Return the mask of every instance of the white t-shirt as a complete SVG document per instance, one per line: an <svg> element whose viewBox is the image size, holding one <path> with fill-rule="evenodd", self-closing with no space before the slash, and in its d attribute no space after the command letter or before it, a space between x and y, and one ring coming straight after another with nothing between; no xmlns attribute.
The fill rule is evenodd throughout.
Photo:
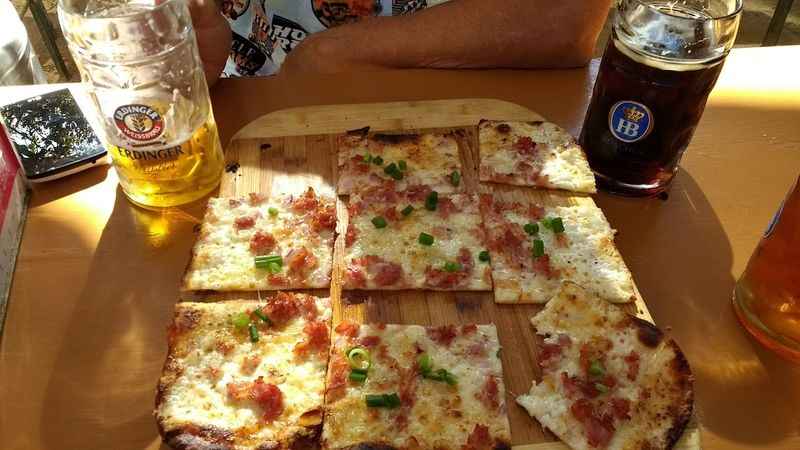
<svg viewBox="0 0 800 450"><path fill-rule="evenodd" d="M226 77L245 76L260 76L273 74L278 71L287 54L309 34L339 25L356 21L364 16L389 16L406 14L444 2L449 0L222 0L222 12L230 23L233 34L232 48L222 76Z"/></svg>

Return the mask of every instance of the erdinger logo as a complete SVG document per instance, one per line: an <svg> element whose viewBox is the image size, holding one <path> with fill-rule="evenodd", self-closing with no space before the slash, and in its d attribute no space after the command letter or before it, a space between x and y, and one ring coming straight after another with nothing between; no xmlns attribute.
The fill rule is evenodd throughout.
<svg viewBox="0 0 800 450"><path fill-rule="evenodd" d="M379 15L383 9L380 0L310 0L312 5L312 8L316 16L322 24L328 28L348 23L354 22L361 18L369 16Z"/></svg>
<svg viewBox="0 0 800 450"><path fill-rule="evenodd" d="M127 137L136 141L150 141L160 137L164 130L164 125L163 120L159 113L147 105L135 104L119 106L115 111L113 116L116 127Z"/></svg>
<svg viewBox="0 0 800 450"><path fill-rule="evenodd" d="M618 139L624 142L630 143L638 141L646 137L652 130L654 121L653 116L648 107L640 103L632 101L620 101L613 105L609 112L609 128L612 134Z"/></svg>

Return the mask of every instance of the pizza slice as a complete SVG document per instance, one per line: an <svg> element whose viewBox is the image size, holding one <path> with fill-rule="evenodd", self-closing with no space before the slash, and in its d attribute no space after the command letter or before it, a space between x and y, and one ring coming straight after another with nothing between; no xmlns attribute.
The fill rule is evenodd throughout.
<svg viewBox="0 0 800 450"><path fill-rule="evenodd" d="M584 152L569 133L552 123L539 121L532 122L496 121L481 120L479 124L479 146L480 160L479 179L483 181L525 186L531 186L587 193L596 193L595 179Z"/></svg>
<svg viewBox="0 0 800 450"><path fill-rule="evenodd" d="M538 362L542 372L541 381L535 381L529 393L517 398L517 402L543 425L575 450L601 449L668 449L673 447L685 429L693 411L693 377L688 363L677 344L650 323L625 313L619 306L608 303L573 283L565 283L560 291L531 321L544 343L539 347Z"/></svg>
<svg viewBox="0 0 800 450"><path fill-rule="evenodd" d="M397 135L356 133L351 133L340 137L338 159L339 172L338 193L344 195L389 182L394 184L396 190L405 190L410 186L425 185L440 193L451 193L463 190L458 143L451 133L446 134L434 133Z"/></svg>
<svg viewBox="0 0 800 450"><path fill-rule="evenodd" d="M482 193L480 205L487 236L487 246L491 254L492 277L494 282L495 301L499 303L544 303L556 293L562 281L574 281L612 302L629 302L635 299L634 287L632 277L614 244L614 233L600 209L588 198L576 204L565 206L544 206L533 202L520 193Z"/></svg>
<svg viewBox="0 0 800 450"><path fill-rule="evenodd" d="M500 348L495 325L475 325L428 327L413 325L360 325L344 322L335 327L325 398L325 420L322 436L322 448L327 449L372 448L466 450L509 449L510 430L506 412L502 367L498 354Z"/></svg>
<svg viewBox="0 0 800 450"><path fill-rule="evenodd" d="M311 187L301 195L280 195L269 197L253 193L247 198L210 198L198 239L194 247L191 260L183 279L182 290L272 290L294 288L323 288L329 286L331 269L336 214L335 199L318 195Z"/></svg>
<svg viewBox="0 0 800 450"><path fill-rule="evenodd" d="M426 186L402 192L396 192L390 188L373 188L361 194L351 194L348 205L349 221L345 236L344 255L345 272L342 286L346 289L380 289L491 290L491 271L482 244L483 233L476 196L467 194L440 195Z"/></svg>
<svg viewBox="0 0 800 450"><path fill-rule="evenodd" d="M264 301L228 301L216 303L178 303L168 337L169 347L166 362L159 382L154 413L160 433L165 443L177 450L202 449L219 449L258 450L270 448L288 448L293 442L317 435L321 425L325 378L330 342L330 324L331 313L329 300L301 294L278 293Z"/></svg>

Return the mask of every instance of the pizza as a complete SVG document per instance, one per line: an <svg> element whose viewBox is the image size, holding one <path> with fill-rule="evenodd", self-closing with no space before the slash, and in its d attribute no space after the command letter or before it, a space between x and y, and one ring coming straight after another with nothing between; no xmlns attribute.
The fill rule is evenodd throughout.
<svg viewBox="0 0 800 450"><path fill-rule="evenodd" d="M254 193L245 198L210 198L198 239L194 247L191 260L183 279L183 290L274 290L292 288L322 288L329 287L336 216L335 202L333 198L317 195L311 187L301 195L280 195L269 197Z"/></svg>
<svg viewBox="0 0 800 450"><path fill-rule="evenodd" d="M339 172L338 193L344 195L359 191L371 187L384 185L387 181L394 182L395 190L406 190L409 186L426 185L440 193L449 193L462 191L464 186L460 165L458 144L452 134L416 134L394 135L378 134L368 135L364 133L352 132L341 137L339 141L338 160Z"/></svg>
<svg viewBox="0 0 800 450"><path fill-rule="evenodd" d="M276 448L287 448L295 441L312 438L319 433L322 416L325 377L330 343L330 324L331 312L329 300L306 295L280 292L264 301L228 301L216 303L177 303L174 318L168 332L169 351L158 386L154 412L163 441L176 450L203 449L233 449L242 450Z"/></svg>
<svg viewBox="0 0 800 450"><path fill-rule="evenodd" d="M616 305L610 304L573 283L565 283L562 289L531 321L544 343L539 348L538 361L541 371L541 381L535 381L529 393L517 398L517 402L542 424L573 449L670 449L682 434L692 414L693 406L693 377L688 363L677 344L652 324L628 314Z"/></svg>
<svg viewBox="0 0 800 450"><path fill-rule="evenodd" d="M325 419L322 435L322 449L386 448L405 449L457 449L461 450L508 449L510 442L509 422L506 415L505 394L497 333L494 325L475 325L428 327L413 325L360 325L344 322L336 327L333 336L325 399Z"/></svg>
<svg viewBox="0 0 800 450"><path fill-rule="evenodd" d="M348 289L376 289L491 290L491 271L483 246L483 233L476 196L468 194L440 195L426 186L420 186L399 193L390 188L375 188L360 194L350 195L348 206L349 220L344 238L344 273L343 288Z"/></svg>
<svg viewBox="0 0 800 450"><path fill-rule="evenodd" d="M479 124L479 148L480 158L479 179L484 181L525 186L531 186L587 193L596 193L595 179L584 152L569 133L552 123L539 121L532 122L495 121L482 120Z"/></svg>
<svg viewBox="0 0 800 450"><path fill-rule="evenodd" d="M546 206L535 203L520 193L507 193L481 194L480 204L487 236L486 245L490 253L495 301L499 303L544 303L554 295L564 280L575 281L608 300L615 302L630 302L636 298L631 274L614 244L614 232L601 211L589 198L576 204L561 206Z"/></svg>

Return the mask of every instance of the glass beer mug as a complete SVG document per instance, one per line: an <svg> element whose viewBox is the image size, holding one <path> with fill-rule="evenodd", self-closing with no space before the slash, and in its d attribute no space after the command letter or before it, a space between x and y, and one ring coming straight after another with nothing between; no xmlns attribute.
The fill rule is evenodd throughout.
<svg viewBox="0 0 800 450"><path fill-rule="evenodd" d="M209 194L220 182L224 161L188 7L184 0L59 0L59 19L70 49L98 114L105 140L124 192L132 202L145 207L168 207L191 202Z"/></svg>
<svg viewBox="0 0 800 450"><path fill-rule="evenodd" d="M739 22L742 5L741 0L618 0L611 36L602 59L580 138L599 186L610 192L634 196L654 195L666 190L676 173L679 161L691 138L703 112L707 98L717 79L725 58L734 42Z"/></svg>

